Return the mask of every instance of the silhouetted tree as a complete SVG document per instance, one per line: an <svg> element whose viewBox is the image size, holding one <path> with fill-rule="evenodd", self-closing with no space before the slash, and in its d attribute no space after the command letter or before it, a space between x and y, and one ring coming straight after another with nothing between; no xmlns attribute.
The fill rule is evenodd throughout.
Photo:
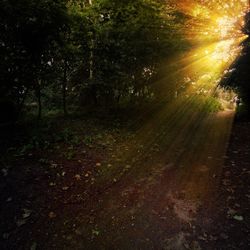
<svg viewBox="0 0 250 250"><path fill-rule="evenodd" d="M229 74L226 75L222 82L222 86L233 88L238 94L241 99L243 104L245 108L245 110L248 116L250 115L250 38L248 37L242 44L243 48L241 56L238 58L229 71ZM246 35L250 36L250 12L246 14L245 19L245 26L243 27L243 31Z"/></svg>

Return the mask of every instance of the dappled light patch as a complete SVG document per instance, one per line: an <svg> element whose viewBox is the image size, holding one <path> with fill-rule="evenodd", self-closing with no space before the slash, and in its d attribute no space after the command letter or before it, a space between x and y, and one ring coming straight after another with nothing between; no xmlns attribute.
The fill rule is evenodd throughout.
<svg viewBox="0 0 250 250"><path fill-rule="evenodd" d="M170 204L173 208L173 211L176 217L180 220L186 223L190 223L194 219L197 212L198 206L199 205L194 202L196 201L193 201L185 199L185 194L184 192L184 197L181 197L181 196L177 194L169 193L167 196L167 198Z"/></svg>

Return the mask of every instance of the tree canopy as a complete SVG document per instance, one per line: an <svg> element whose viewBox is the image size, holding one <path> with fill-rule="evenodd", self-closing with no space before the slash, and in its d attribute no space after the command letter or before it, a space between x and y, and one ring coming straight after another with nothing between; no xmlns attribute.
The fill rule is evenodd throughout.
<svg viewBox="0 0 250 250"><path fill-rule="evenodd" d="M203 11L207 21L205 9L198 5L201 9L192 8L192 16L180 11L176 1L146 0L95 0L91 1L67 0L60 1L54 0L39 1L35 0L5 0L0 2L0 53L1 57L0 66L0 101L4 111L8 105L15 113L12 118L32 107L37 107L39 118L42 114L42 109L61 109L66 115L71 107L80 107L88 105L116 106L133 104L160 99L163 92L160 80L162 72L166 77L167 72L162 71L162 64L167 59L181 51L185 51L191 45L186 32L196 35L196 30L201 24L201 20L196 16L195 11ZM235 64L235 70L230 70L230 80L223 86L231 86L239 92L244 102L249 103L248 75L248 60L249 40L245 40L243 55ZM176 86L175 80L169 76L169 81L164 83L164 88L171 89L169 97L165 94L165 99L171 98L179 86ZM245 34L249 34L249 13L246 18ZM205 30L199 31L205 34L206 30L204 24L201 25ZM206 6L210 6L210 2L206 2Z"/></svg>
<svg viewBox="0 0 250 250"><path fill-rule="evenodd" d="M149 0L122 1L101 0L89 1L21 0L15 1L5 0L0 2L0 30L1 34L0 41L0 48L1 60L0 65L1 75L0 98L3 103L9 100L20 112L27 103L36 103L39 107L39 116L41 116L42 104L52 107L63 107L64 112L67 112L66 99L68 104L81 105L91 104L114 105L148 99L155 95L152 86L152 81L157 73L161 61L165 59L167 55L175 53L187 44L181 32L182 21L174 7L166 4L165 1Z"/></svg>

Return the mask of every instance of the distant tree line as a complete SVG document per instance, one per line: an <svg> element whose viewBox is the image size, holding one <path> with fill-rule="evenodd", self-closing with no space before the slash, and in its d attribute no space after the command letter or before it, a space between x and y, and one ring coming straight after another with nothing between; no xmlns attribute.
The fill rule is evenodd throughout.
<svg viewBox="0 0 250 250"><path fill-rule="evenodd" d="M35 105L40 119L44 108L61 108L66 115L69 106L100 105L112 105L129 104L157 98L157 92L153 86L159 72L159 66L166 57L180 50L187 45L181 31L183 18L173 7L160 0L30 0L1 0L0 7L0 101L1 121L14 119L28 106Z"/></svg>

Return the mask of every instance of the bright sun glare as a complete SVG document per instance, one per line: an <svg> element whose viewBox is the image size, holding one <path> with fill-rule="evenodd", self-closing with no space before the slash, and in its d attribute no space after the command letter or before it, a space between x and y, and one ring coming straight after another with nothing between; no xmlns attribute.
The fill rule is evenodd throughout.
<svg viewBox="0 0 250 250"><path fill-rule="evenodd" d="M248 37L242 33L242 28L244 25L244 18L245 14L249 9L249 0L181 0L178 4L178 8L186 15L190 17L190 20L187 24L187 32L186 36L195 47L186 58L186 64L190 65L185 72L185 77L189 79L192 86L198 86L195 91L201 92L201 89L206 88L212 93L220 81L223 75L240 54L242 48L241 43Z"/></svg>

